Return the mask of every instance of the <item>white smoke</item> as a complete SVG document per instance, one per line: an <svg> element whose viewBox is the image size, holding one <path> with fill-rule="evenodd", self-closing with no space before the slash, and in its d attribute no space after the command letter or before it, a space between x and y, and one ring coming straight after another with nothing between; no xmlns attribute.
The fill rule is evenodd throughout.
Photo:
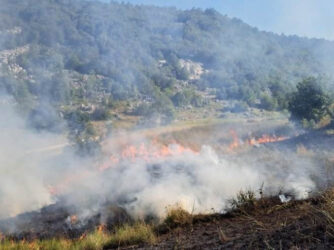
<svg viewBox="0 0 334 250"><path fill-rule="evenodd" d="M1 129L0 138L0 218L17 215L19 213L36 209L52 202L52 198L48 189L47 170L47 159L51 156L47 151L36 153L35 150L40 149L44 149L50 146L64 143L65 139L62 137L47 133L40 133L34 132L26 128L24 121L16 114L12 105L1 103L0 108L0 131ZM4 100L5 96L0 98Z"/></svg>
<svg viewBox="0 0 334 250"><path fill-rule="evenodd" d="M259 149L254 155L242 156L231 156L218 154L209 146L202 146L201 152L186 151L181 154L171 155L155 159L149 162L139 157L134 159L125 159L103 170L99 168L100 164L92 159L80 159L67 148L61 147L67 143L63 136L47 133L38 133L27 129L24 122L12 109L2 105L0 109L1 114L0 127L1 131L0 138L0 218L14 216L20 213L37 209L54 202L60 197L68 203L65 205L75 206L78 213L86 217L97 213L105 203L112 203L123 207L134 217L144 217L148 215L155 215L162 218L165 214L168 206L178 205L190 212L196 213L223 212L229 209L231 199L241 190L251 190L258 194L258 190L264 183L264 190L266 195L278 195L280 191L292 193L298 198L306 198L309 192L315 189L316 184L310 177L315 174L316 168L308 159L301 159L293 153L289 154ZM107 156L115 155L115 146L104 151ZM50 187L56 188L57 193L52 193ZM65 151L57 151L57 144Z"/></svg>
<svg viewBox="0 0 334 250"><path fill-rule="evenodd" d="M203 146L199 153L189 151L179 155L174 155L148 162L139 158L127 160L100 173L92 172L83 179L78 179L75 185L69 187L71 193L70 198L71 202L85 208L84 215L89 210L95 213L104 202L117 204L125 208L132 216L142 218L149 215L153 215L163 218L169 206L178 206L190 212L195 213L225 212L231 205L230 201L241 191L252 190L259 196L258 190L264 185L265 195L277 195L281 192L292 194L299 199L307 197L310 191L314 190L316 185L310 176L313 165L307 160L303 161L294 156L285 154L288 160L277 163L276 158L283 157L283 154L272 152L272 162L261 162L258 155L251 160L220 156L209 146Z"/></svg>

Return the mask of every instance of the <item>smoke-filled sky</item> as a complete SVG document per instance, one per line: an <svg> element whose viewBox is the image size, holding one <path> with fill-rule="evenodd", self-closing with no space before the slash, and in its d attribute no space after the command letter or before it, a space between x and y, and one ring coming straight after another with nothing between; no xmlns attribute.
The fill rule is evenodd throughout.
<svg viewBox="0 0 334 250"><path fill-rule="evenodd" d="M334 23L334 0L244 0L158 0L117 0L120 2L129 2L135 4L149 4L161 6L175 6L182 9L201 8L214 8L223 14L226 14L231 17L236 17L241 19L250 25L255 26L262 30L271 31L278 33L283 33L288 35L295 34L302 36L324 38L334 40L334 31L333 27Z"/></svg>

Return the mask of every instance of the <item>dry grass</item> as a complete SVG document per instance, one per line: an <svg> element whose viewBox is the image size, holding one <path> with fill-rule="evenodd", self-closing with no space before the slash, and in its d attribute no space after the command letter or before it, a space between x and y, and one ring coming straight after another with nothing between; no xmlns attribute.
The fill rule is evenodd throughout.
<svg viewBox="0 0 334 250"><path fill-rule="evenodd" d="M78 241L73 241L71 242L70 249L77 250L81 249L86 250L94 250L103 249L104 246L109 242L111 235L105 232L100 228L100 229L98 229L92 233L87 235L83 235Z"/></svg>
<svg viewBox="0 0 334 250"><path fill-rule="evenodd" d="M257 201L255 193L253 191L247 190L249 191L241 191L237 194L236 198L233 198L230 202L233 210L241 211L242 212L246 212L249 210L253 210L255 206Z"/></svg>
<svg viewBox="0 0 334 250"><path fill-rule="evenodd" d="M115 233L110 236L107 246L110 247L115 247L129 245L146 244L144 243L150 244L154 244L157 240L152 228L152 226L147 224L143 222L139 222L133 225L124 225L116 229Z"/></svg>
<svg viewBox="0 0 334 250"><path fill-rule="evenodd" d="M326 229L325 231L327 236L333 238L334 238L334 188L331 188L322 194L320 198L320 208L315 208L314 211L313 215L315 219L316 223L323 225Z"/></svg>
<svg viewBox="0 0 334 250"><path fill-rule="evenodd" d="M9 240L3 240L0 244L0 249L7 250L30 250L28 249L35 250L47 250L51 249L51 250L72 249L81 249L77 247L76 247L68 240L63 240L51 239L53 240L35 241L31 242L23 241L17 242ZM83 249L85 248L80 248Z"/></svg>
<svg viewBox="0 0 334 250"><path fill-rule="evenodd" d="M65 249L76 250L101 250L107 248L122 246L141 244L145 243L152 244L157 240L151 226L144 223L139 222L133 225L125 225L116 229L114 233L108 233L103 230L98 229L92 233L83 236L74 240L64 239L37 240L32 242L22 241L15 241L4 239L0 242L0 249L3 250L51 250L61 250Z"/></svg>
<svg viewBox="0 0 334 250"><path fill-rule="evenodd" d="M192 224L193 220L193 215L192 215L183 209L178 207L176 208L172 208L167 211L167 215L165 219L164 224L169 228L174 228L180 226L184 226Z"/></svg>

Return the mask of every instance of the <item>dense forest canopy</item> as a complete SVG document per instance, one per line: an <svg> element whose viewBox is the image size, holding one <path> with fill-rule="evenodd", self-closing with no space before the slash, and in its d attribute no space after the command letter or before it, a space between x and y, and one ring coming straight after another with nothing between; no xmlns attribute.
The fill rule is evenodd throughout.
<svg viewBox="0 0 334 250"><path fill-rule="evenodd" d="M309 76L331 78L334 71L334 42L318 39L309 39L263 32L244 23L240 20L222 15L213 9L204 10L196 9L183 11L172 8L162 8L150 6L137 6L113 2L103 3L96 1L62 0L0 0L0 44L2 52L0 89L11 95L27 109L31 109L39 103L50 103L58 107L72 106L87 101L110 107L119 100L144 99L148 102L134 111L141 114L150 113L146 110L154 108L156 112L172 115L173 107L188 104L201 105L192 89L214 88L217 98L241 100L249 105L259 105L267 109L287 108L285 95L294 90L296 84L304 78ZM202 71L199 77L191 77L192 73L185 63L199 65ZM108 115L100 109L93 119L103 119ZM3 51L8 51L15 56L5 57ZM71 112L66 117L74 117Z"/></svg>

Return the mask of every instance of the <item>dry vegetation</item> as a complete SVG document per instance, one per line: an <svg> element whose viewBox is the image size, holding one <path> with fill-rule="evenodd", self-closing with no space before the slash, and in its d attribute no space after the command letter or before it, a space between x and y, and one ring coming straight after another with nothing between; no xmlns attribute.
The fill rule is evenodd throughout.
<svg viewBox="0 0 334 250"><path fill-rule="evenodd" d="M236 198L231 201L235 209L224 215L217 214L205 216L194 216L191 225L179 227L171 231L166 235L161 237L160 246L164 248L175 248L173 247L188 249L193 248L198 249L202 248L219 249L315 249L328 249L332 247L334 242L334 211L333 207L334 197L334 189L331 189L317 196L306 200L281 203L278 197L256 199L255 201L253 192L240 192Z"/></svg>
<svg viewBox="0 0 334 250"><path fill-rule="evenodd" d="M163 223L162 226L166 226L167 228L172 229L181 226L185 226L190 225L194 222L193 221L194 216L189 213L181 208L179 207L175 208L173 208L168 210L166 218Z"/></svg>
<svg viewBox="0 0 334 250"><path fill-rule="evenodd" d="M142 222L138 222L133 225L124 225L116 228L114 232L107 232L101 227L91 233L82 235L79 239L61 239L39 240L30 242L26 241L19 241L19 242L7 239L3 239L0 245L0 249L9 250L24 250L28 249L37 250L61 250L65 249L78 250L95 250L102 249L117 248L121 246L141 244L152 244L156 242L156 237L151 226Z"/></svg>
<svg viewBox="0 0 334 250"><path fill-rule="evenodd" d="M89 234L85 234L77 239L61 239L37 240L32 242L24 241L18 242L3 238L0 247L7 250L22 249L85 249L140 248L153 248L172 249L177 248L186 249L193 248L197 249L204 248L215 249L219 248L230 249L240 249L244 248L253 249L330 249L334 242L334 188L306 200L283 203L276 197L255 199L254 193L250 191L239 193L231 203L234 209L226 214L193 215L179 208L168 209L166 219L158 227L142 222L120 226L110 233L101 227Z"/></svg>

